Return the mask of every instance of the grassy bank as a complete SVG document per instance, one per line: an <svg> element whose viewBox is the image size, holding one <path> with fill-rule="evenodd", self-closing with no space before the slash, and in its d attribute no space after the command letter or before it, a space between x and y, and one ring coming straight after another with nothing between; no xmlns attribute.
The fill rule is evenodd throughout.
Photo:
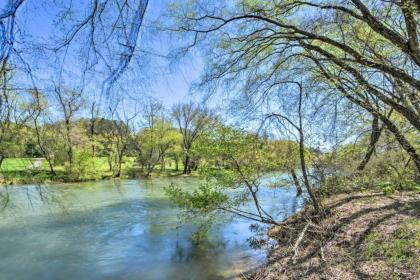
<svg viewBox="0 0 420 280"><path fill-rule="evenodd" d="M348 194L341 194L332 196L323 202L327 215L325 219L320 220L312 214L312 210L308 208L284 221L281 225L270 228L269 236L278 241L278 245L271 250L268 264L250 275L246 275L246 279L382 279L420 279L420 193L404 191L388 195L382 193L367 192Z"/></svg>
<svg viewBox="0 0 420 280"><path fill-rule="evenodd" d="M4 160L0 170L0 184L6 184L10 185L19 184L29 184L55 182L78 182L102 180L115 178L114 173L109 167L106 158L98 157L84 165L83 169L77 168L70 172L65 166L54 166L54 173L50 172L47 162L42 159L40 168L33 168L33 160L25 158L8 158ZM144 177L144 172L140 167L136 165L134 158L126 158L122 166L120 179L127 179L140 178ZM164 170L160 170L160 166L156 166L155 170L151 173L149 177L156 177L163 176L165 177L182 175L182 165L176 171L174 163L169 162L166 166Z"/></svg>

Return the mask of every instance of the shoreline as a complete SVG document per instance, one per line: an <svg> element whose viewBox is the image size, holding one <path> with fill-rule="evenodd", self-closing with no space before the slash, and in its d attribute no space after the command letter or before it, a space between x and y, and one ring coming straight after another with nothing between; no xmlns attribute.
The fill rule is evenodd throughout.
<svg viewBox="0 0 420 280"><path fill-rule="evenodd" d="M307 207L288 218L278 226L274 226L269 229L268 236L276 240L277 244L268 253L268 263L244 276L243 279L253 280L272 279L407 279L418 279L420 275L420 266L417 262L420 258L420 192L402 191L391 195L378 192L360 192L348 194L337 194L323 200L327 216L321 220L314 216L311 207Z"/></svg>
<svg viewBox="0 0 420 280"><path fill-rule="evenodd" d="M182 172L178 172L170 170L165 171L153 173L151 175L147 176L140 173L133 175L124 175L119 177L115 177L110 175L98 175L101 177L91 178L75 178L74 175L63 172L57 172L57 174L53 175L49 172L43 171L22 171L8 172L9 174L5 176L4 175L5 172L0 172L0 186L12 186L16 185L39 184L69 183L76 183L93 182L115 180L124 180L145 179L145 180L162 177L197 177L196 173L188 174L183 174ZM10 172L11 173L20 175L14 176L10 176Z"/></svg>

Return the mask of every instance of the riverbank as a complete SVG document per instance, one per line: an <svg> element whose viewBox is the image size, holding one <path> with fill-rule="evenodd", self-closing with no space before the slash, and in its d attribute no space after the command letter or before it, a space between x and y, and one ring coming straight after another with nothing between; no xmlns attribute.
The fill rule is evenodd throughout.
<svg viewBox="0 0 420 280"><path fill-rule="evenodd" d="M107 180L130 179L148 179L160 177L175 177L180 176L191 177L198 176L194 173L185 175L180 171L172 170L156 171L147 176L146 177L140 168L135 170L125 171L120 177L116 178L111 172L100 174L96 174L93 176L80 176L59 170L52 174L51 172L43 170L30 170L8 171L0 171L0 185L15 185L28 184L73 183Z"/></svg>
<svg viewBox="0 0 420 280"><path fill-rule="evenodd" d="M167 166L162 171L160 165L157 165L155 169L147 176L144 174L147 172L135 164L135 158L131 157L125 158L121 168L120 176L115 177L115 173L110 168L106 158L98 157L93 161L81 166L76 165L71 172L67 170L65 166L54 166L54 173L50 172L49 166L45 160L42 161L40 168L33 168L33 159L21 158L9 158L5 159L0 169L0 185L40 184L49 183L74 183L105 180L120 179L144 179L160 177L196 176L195 170L190 174L186 175L182 173L183 167L180 163L178 170L173 162L168 162Z"/></svg>
<svg viewBox="0 0 420 280"><path fill-rule="evenodd" d="M323 202L328 216L318 223L310 208L290 217L281 224L270 229L269 236L278 241L278 245L270 251L268 264L244 278L246 279L261 280L280 279L420 279L420 192L399 192L392 195L370 192L334 195Z"/></svg>

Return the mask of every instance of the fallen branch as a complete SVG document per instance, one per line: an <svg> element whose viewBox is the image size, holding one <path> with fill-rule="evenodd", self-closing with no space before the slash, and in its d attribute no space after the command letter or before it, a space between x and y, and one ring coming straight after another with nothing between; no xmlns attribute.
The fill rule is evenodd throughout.
<svg viewBox="0 0 420 280"><path fill-rule="evenodd" d="M323 249L322 244L320 244L320 257L322 262L325 262L325 259Z"/></svg>
<svg viewBox="0 0 420 280"><path fill-rule="evenodd" d="M295 264L298 253L299 246L302 241L305 234L309 226L309 223L307 223L304 228L300 234L293 247L293 249L294 253L291 259L293 264Z"/></svg>

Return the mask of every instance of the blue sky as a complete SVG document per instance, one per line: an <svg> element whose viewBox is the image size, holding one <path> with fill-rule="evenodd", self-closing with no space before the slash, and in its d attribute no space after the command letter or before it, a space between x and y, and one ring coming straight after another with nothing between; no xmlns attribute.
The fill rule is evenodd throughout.
<svg viewBox="0 0 420 280"><path fill-rule="evenodd" d="M140 109L143 101L147 101L147 97L152 97L160 101L168 109L176 103L192 101L199 102L206 95L198 93L191 95L189 89L193 82L198 80L204 68L204 60L200 57L199 50L174 65L163 57L183 42L176 38L153 28L157 20L165 21L163 14L167 12L167 4L176 0L151 0L147 11L142 33L137 47L156 55L148 55L146 65L137 65L135 60L131 62L130 75L125 76L117 83L120 88L119 92L115 89L115 95L127 98L123 102L103 101L101 94L101 84L105 79L106 71L94 72L89 82L93 84L83 88L85 95L90 99L86 101L98 100L104 112L116 103L120 105L118 109L123 113L130 113L135 106ZM51 80L55 80L60 67L54 67L55 56L50 52L46 54L38 54L36 44L32 47L31 42L45 43L52 45L51 37L58 39L64 35L59 29L56 21L59 10L53 3L73 3L75 20L71 23L79 21L89 13L89 4L91 0L26 0L18 15L19 32L24 32L22 38L28 39L23 44L18 40L15 47L23 49L29 63L35 70L39 82L49 86L52 93ZM233 91L237 94L225 92L221 89L216 89L216 93L209 105L220 115L239 126L254 129L259 128L261 116L265 113L260 110L245 112L249 114L238 113L237 100L229 98L233 96L239 97L241 92L236 92L236 89L224 89ZM77 65L77 55L84 46L79 43L78 47L72 54L65 67L70 72L63 85L71 89L80 77L71 72L81 72L82 68ZM0 10L5 6L6 0L0 0ZM232 103L236 106L231 112L227 110ZM51 106L54 113L60 113L57 107ZM84 110L81 114L86 114L88 110ZM90 103L86 103L88 109ZM99 71L106 69L102 67ZM243 110L248 110L246 106Z"/></svg>
<svg viewBox="0 0 420 280"><path fill-rule="evenodd" d="M154 96L163 102L164 104L169 106L180 101L191 100L198 101L200 100L200 96L190 94L189 90L191 83L198 79L203 68L203 60L197 55L191 54L187 61L181 62L177 65L169 65L169 61L161 60L162 65L156 70L158 74L151 81L152 85L151 89L154 93ZM175 2L173 1L154 1L150 1L146 24L162 19L163 15L166 11L168 2ZM177 46L170 40L174 38L168 38L165 34L161 33L156 35L152 43L153 51L163 54L166 54L171 50L169 49Z"/></svg>
<svg viewBox="0 0 420 280"><path fill-rule="evenodd" d="M178 102L192 100L199 101L201 96L189 94L189 89L192 82L198 79L203 68L203 62L197 54L189 56L187 62L181 62L176 65L170 65L168 60L158 56L152 55L148 56L148 63L146 69L136 69L140 76L143 74L148 84L142 86L142 93L135 93L138 95L142 94L151 96L159 100L167 107L169 107ZM46 41L53 34L60 34L55 22L58 10L52 4L54 0L27 0L19 12L24 16L19 17L20 23L23 26L27 36L31 36L37 41ZM142 49L145 45L148 51L165 56L176 44L173 39L163 32L157 32L150 28L156 20L162 20L162 16L166 12L167 2L172 2L174 1L151 0L146 14L144 26L140 43ZM47 64L53 61L48 61L44 66L41 62L37 64L38 76L47 80L55 73L49 73L47 69ZM87 0L73 0L75 7L80 6L80 15L87 13ZM4 7L3 2L4 0L0 0L0 9ZM81 70L74 67L71 71L76 72ZM136 83L136 78L132 81Z"/></svg>

